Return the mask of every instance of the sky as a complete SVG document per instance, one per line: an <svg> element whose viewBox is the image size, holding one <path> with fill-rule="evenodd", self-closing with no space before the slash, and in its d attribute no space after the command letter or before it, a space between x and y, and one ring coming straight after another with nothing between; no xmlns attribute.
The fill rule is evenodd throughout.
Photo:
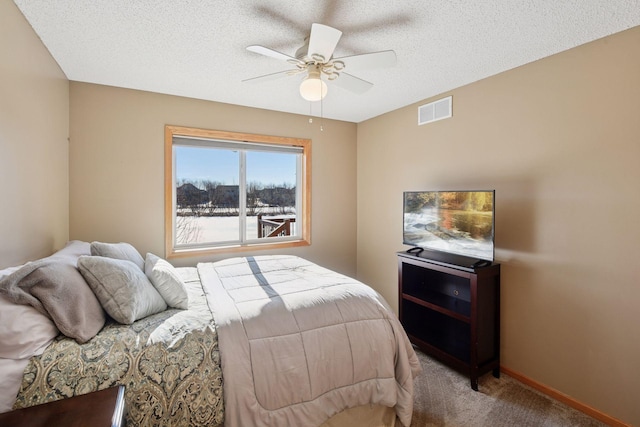
<svg viewBox="0 0 640 427"><path fill-rule="evenodd" d="M239 178L239 153L230 150L195 147L175 146L176 168L176 178L178 183L186 180L191 182L208 181L220 182L227 185L237 185ZM264 185L282 185L295 186L296 180L296 154L282 153L270 153L251 151L247 153L247 182L259 182Z"/></svg>

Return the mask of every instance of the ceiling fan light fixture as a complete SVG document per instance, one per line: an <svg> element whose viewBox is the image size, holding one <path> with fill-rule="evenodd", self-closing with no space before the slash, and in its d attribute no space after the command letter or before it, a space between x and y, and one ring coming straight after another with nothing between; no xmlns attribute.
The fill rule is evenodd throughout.
<svg viewBox="0 0 640 427"><path fill-rule="evenodd" d="M328 90L327 84L320 77L320 72L316 70L309 70L308 76L304 78L300 85L300 93L302 97L306 100L311 102L318 101L322 100L326 95Z"/></svg>

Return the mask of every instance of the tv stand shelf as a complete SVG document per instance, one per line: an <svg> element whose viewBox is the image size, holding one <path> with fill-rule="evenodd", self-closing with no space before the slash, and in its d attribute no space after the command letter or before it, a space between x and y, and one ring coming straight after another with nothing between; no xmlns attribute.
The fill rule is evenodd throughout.
<svg viewBox="0 0 640 427"><path fill-rule="evenodd" d="M499 331L500 265L496 264L481 268L474 269L431 261L420 254L398 252L399 301L399 311L400 319L411 341L426 353L463 372L470 377L471 387L477 391L479 376L490 371L499 378Z"/></svg>

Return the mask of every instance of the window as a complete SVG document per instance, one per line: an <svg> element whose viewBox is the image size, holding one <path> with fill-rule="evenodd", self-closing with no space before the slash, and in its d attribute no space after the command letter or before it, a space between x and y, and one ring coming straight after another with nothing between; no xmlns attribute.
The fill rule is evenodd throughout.
<svg viewBox="0 0 640 427"><path fill-rule="evenodd" d="M199 129L171 126L165 126L165 229L167 257L261 248L270 249L306 245L310 244L310 140Z"/></svg>

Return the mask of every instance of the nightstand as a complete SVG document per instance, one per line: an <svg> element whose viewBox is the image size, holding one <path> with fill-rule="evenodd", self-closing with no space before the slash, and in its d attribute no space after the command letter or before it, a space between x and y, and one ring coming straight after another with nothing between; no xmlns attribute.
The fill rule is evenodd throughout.
<svg viewBox="0 0 640 427"><path fill-rule="evenodd" d="M72 427L90 426L95 427L124 427L125 406L124 397L125 386L116 386L107 389L56 401L19 409L0 414L0 426L13 426L18 427L22 426L39 427L49 426Z"/></svg>

